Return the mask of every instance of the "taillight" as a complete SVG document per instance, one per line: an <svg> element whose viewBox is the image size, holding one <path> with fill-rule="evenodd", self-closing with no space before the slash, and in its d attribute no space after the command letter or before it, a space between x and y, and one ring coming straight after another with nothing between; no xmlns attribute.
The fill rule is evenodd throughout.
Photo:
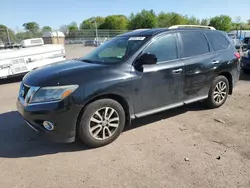
<svg viewBox="0 0 250 188"><path fill-rule="evenodd" d="M236 58L240 59L240 57L241 57L239 52L235 52L234 55Z"/></svg>

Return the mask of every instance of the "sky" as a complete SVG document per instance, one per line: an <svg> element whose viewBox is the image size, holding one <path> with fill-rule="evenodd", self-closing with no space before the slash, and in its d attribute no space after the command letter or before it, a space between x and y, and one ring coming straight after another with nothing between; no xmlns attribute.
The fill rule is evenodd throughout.
<svg viewBox="0 0 250 188"><path fill-rule="evenodd" d="M3 24L15 30L19 30L23 29L22 24L31 21L37 22L41 27L47 25L51 26L53 29L57 29L62 25L68 24L74 21L80 24L85 19L95 16L105 16L113 14L123 14L127 16L132 12L136 13L144 9L148 10L152 9L157 13L162 11L167 12L175 12L190 16L194 16L200 18L207 18L222 14L230 15L234 20L236 16L241 16L242 21L250 20L250 0L240 0L240 4L235 0L177 0L173 1L161 0L59 0L6 0L2 0L0 4L1 10L0 24Z"/></svg>

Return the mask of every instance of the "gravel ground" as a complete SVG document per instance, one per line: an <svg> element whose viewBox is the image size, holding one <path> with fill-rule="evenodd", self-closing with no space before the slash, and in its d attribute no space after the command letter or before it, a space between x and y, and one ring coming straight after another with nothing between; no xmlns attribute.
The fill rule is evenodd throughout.
<svg viewBox="0 0 250 188"><path fill-rule="evenodd" d="M169 187L174 188L178 187L207 188L215 187L236 188L250 188L250 75L243 74L233 94L221 108L213 110L206 110L198 103L175 109L133 121L131 128L127 128L117 140L108 146L96 149L88 149L79 143L65 144L56 144L43 139L27 126L17 112L15 104L20 78L2 81L0 87L0 183L3 188L35 188L102 187L106 188L131 187ZM73 45L67 47L67 57L69 58L81 56L91 49Z"/></svg>

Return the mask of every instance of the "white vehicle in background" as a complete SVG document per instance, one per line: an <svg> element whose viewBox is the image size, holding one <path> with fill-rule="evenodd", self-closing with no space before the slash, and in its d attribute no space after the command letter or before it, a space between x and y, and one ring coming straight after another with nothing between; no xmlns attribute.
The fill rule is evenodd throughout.
<svg viewBox="0 0 250 188"><path fill-rule="evenodd" d="M14 49L0 50L0 79L16 76L21 75L19 74L24 74L35 69L46 65L65 60L65 49L64 45L58 44L44 44L43 38L35 38L31 39L26 39L21 42L22 48L18 49Z"/></svg>
<svg viewBox="0 0 250 188"><path fill-rule="evenodd" d="M5 45L0 41L0 50L3 49L4 49Z"/></svg>

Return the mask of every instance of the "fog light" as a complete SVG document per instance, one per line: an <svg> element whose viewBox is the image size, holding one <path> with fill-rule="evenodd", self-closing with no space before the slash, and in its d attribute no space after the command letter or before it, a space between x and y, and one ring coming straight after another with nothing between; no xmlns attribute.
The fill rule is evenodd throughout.
<svg viewBox="0 0 250 188"><path fill-rule="evenodd" d="M43 124L43 125L45 129L50 131L54 130L54 126L53 123L52 123L48 121L44 121Z"/></svg>

